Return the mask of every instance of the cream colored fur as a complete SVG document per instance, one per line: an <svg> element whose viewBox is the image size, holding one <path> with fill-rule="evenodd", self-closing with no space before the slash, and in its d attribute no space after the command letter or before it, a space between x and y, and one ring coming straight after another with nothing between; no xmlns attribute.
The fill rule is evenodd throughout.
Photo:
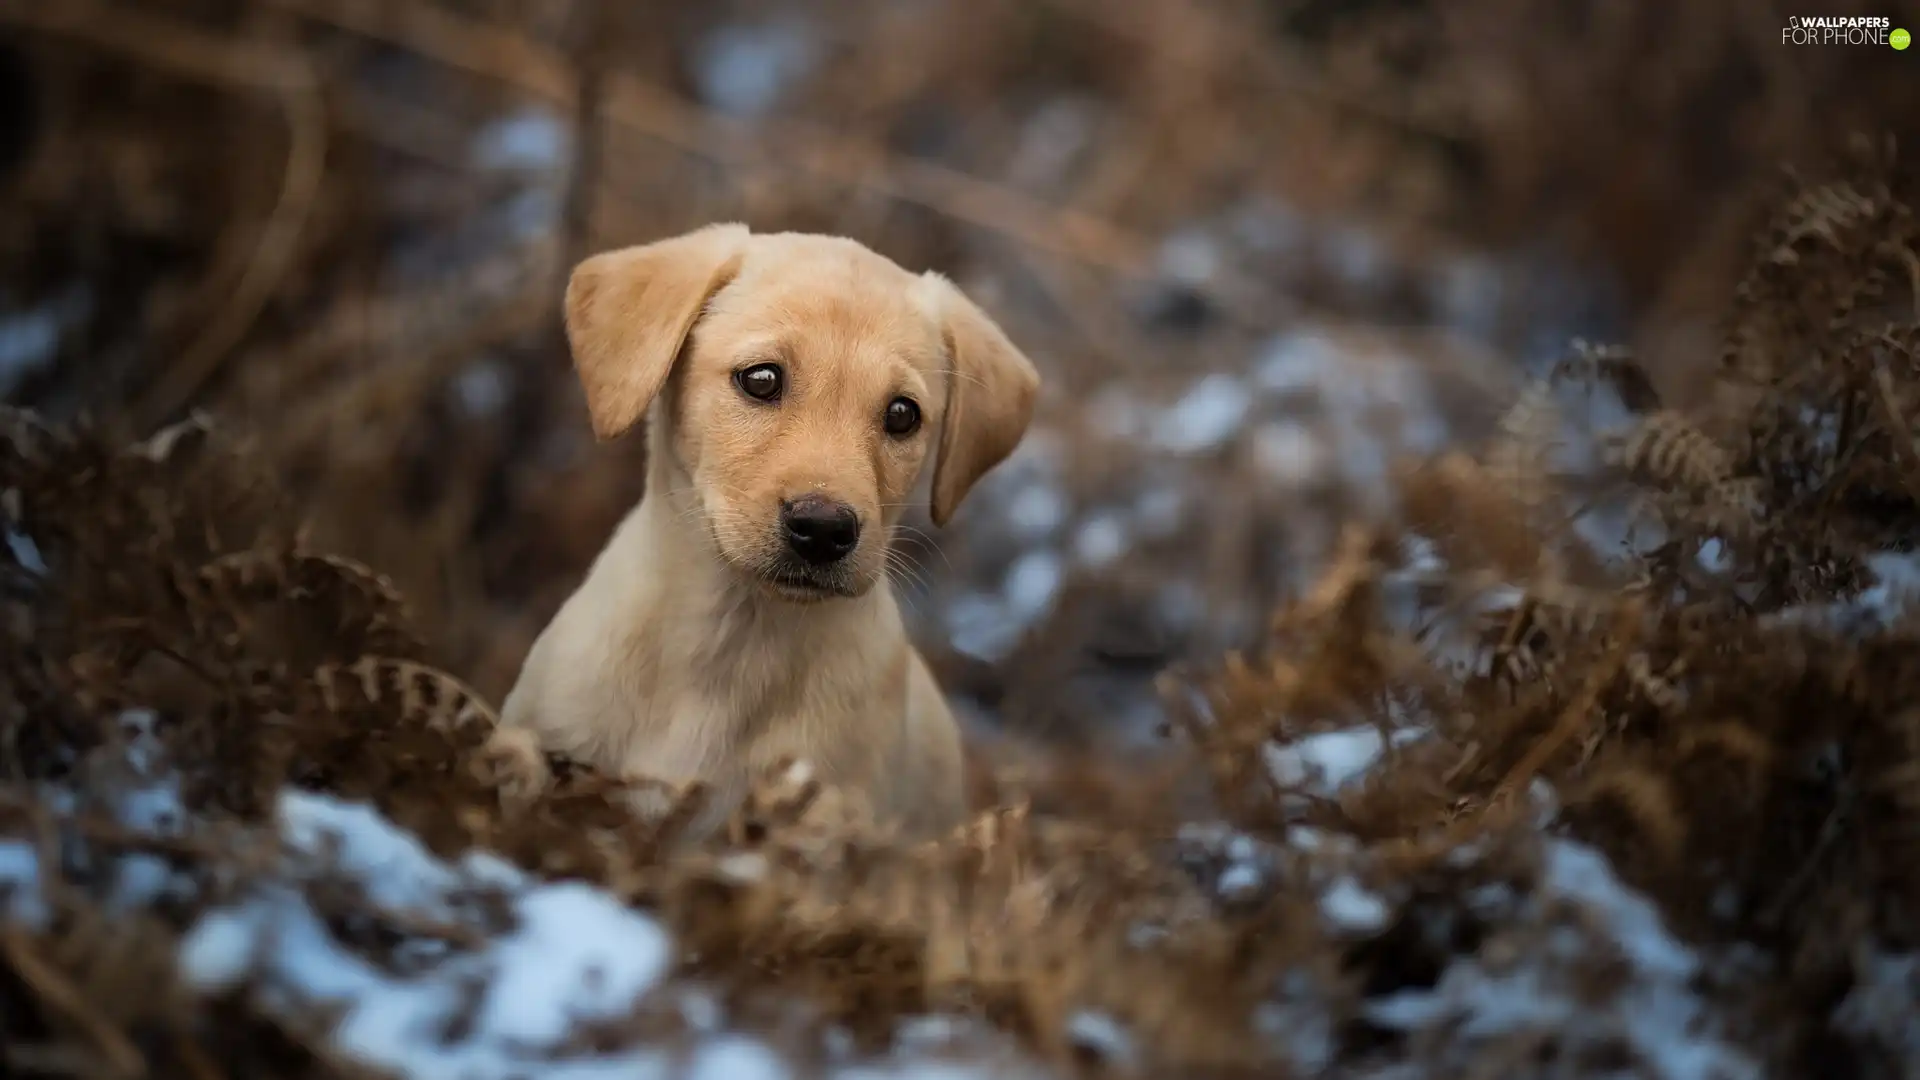
<svg viewBox="0 0 1920 1080"><path fill-rule="evenodd" d="M1033 367L983 313L938 275L914 275L848 239L796 234L752 235L742 226L724 225L587 259L575 272L567 297L567 330L598 438L615 438L648 417L647 491L529 652L491 748L519 786L546 782L543 751L556 752L617 775L710 783L717 797L696 834L717 825L757 776L784 756L799 757L887 824L921 837L953 828L965 814L962 744L944 697L907 635L887 575L890 541L927 458L933 457L932 517L943 525L977 479L1009 454L1027 427L1039 381ZM839 565L810 569L821 583L793 585L780 517L782 503L809 494L839 501L863 521L858 546ZM788 391L771 405L744 394L737 373L764 362L779 365ZM918 406L920 427L904 437L883 429L892 402L904 398Z"/></svg>

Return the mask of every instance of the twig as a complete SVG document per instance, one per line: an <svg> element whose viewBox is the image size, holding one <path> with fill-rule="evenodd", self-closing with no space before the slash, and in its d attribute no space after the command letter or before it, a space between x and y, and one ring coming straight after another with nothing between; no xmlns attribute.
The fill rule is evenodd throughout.
<svg viewBox="0 0 1920 1080"><path fill-rule="evenodd" d="M1815 875L1842 835L1850 811L1851 801L1844 788L1841 797L1837 799L1824 819L1812 849L1777 893L1756 917L1757 924L1766 927L1777 927L1794 901L1812 884Z"/></svg>
<svg viewBox="0 0 1920 1080"><path fill-rule="evenodd" d="M1620 606L1614 621L1613 646L1604 662L1591 672L1577 697L1566 709L1551 730L1533 745L1503 779L1496 790L1495 801L1504 801L1529 782L1557 751L1584 728L1602 692L1611 684L1626 662L1639 627L1640 605L1637 599L1630 599Z"/></svg>
<svg viewBox="0 0 1920 1080"><path fill-rule="evenodd" d="M1115 223L1075 209L1047 204L1007 187L935 163L896 155L874 143L791 120L770 131L687 102L636 77L608 71L598 112L600 119L692 154L736 168L764 167L773 162L827 181L915 205L1049 253L1124 277L1137 277L1151 271L1153 246L1139 235ZM581 83L565 55L516 33L424 4L405 0L265 0L272 5L312 21L413 52L438 64L503 82L577 114ZM1198 288L1231 320L1259 330L1273 325L1276 294L1268 283L1227 267Z"/></svg>
<svg viewBox="0 0 1920 1080"><path fill-rule="evenodd" d="M10 928L0 932L0 950L21 979L45 1005L68 1018L100 1051L115 1075L133 1078L147 1075L147 1065L139 1050L121 1030L90 1005L84 996L65 975L38 955L24 932Z"/></svg>
<svg viewBox="0 0 1920 1080"><path fill-rule="evenodd" d="M222 308L164 374L159 384L145 395L139 413L147 426L161 423L195 394L215 373L257 319L294 262L324 179L328 138L325 105L309 69L306 86L281 90L281 106L290 138L276 205L264 226L249 263Z"/></svg>
<svg viewBox="0 0 1920 1080"><path fill-rule="evenodd" d="M377 341L382 347L364 358L364 363L379 364L401 354L416 360L439 349L443 341L470 331L473 324L508 308L537 301L551 303L544 279L549 260L554 257L552 239L543 236L500 252L429 286L371 298L352 296L335 299L328 310L310 320L313 329L295 341L267 352L259 363L276 371L276 387L282 392L308 378L317 383L335 382L353 358L343 355Z"/></svg>
<svg viewBox="0 0 1920 1080"><path fill-rule="evenodd" d="M1913 425L1900 415L1895 388L1884 360L1876 356L1873 368L1873 380L1876 388L1875 407L1887 436L1894 446L1894 452L1905 467L1901 473L1903 482L1915 499L1920 501L1920 447L1916 446Z"/></svg>
<svg viewBox="0 0 1920 1080"><path fill-rule="evenodd" d="M179 77L216 84L270 91L299 90L311 85L311 74L298 57L286 50L204 34L124 5L109 6L93 0L63 0L55 4L37 0L0 0L0 21L40 32L68 37L100 49L131 56Z"/></svg>
<svg viewBox="0 0 1920 1080"><path fill-rule="evenodd" d="M1221 67L1221 61L1231 61L1235 74L1252 75L1263 88L1300 98L1346 118L1392 130L1403 136L1442 141L1463 141L1472 133L1462 126L1419 114L1418 110L1335 90L1323 68L1309 54L1263 36L1248 35L1239 27L1222 25L1199 4L1182 11L1183 16L1200 21L1207 40L1220 46L1217 50L1173 52L1172 59L1204 77ZM1050 7L1117 36L1160 49L1166 39L1157 26L1145 25L1124 6L1090 0L1047 0Z"/></svg>
<svg viewBox="0 0 1920 1080"><path fill-rule="evenodd" d="M1145 361L1135 343L1121 341L1124 319L1116 317L1111 298L1086 285L1091 273L1076 262L1067 262L1043 252L1026 249L1017 253L1039 285L1083 342L1097 354L1103 371L1129 365L1142 365Z"/></svg>
<svg viewBox="0 0 1920 1080"><path fill-rule="evenodd" d="M225 1075L214 1061L188 1034L183 1033L175 1036L175 1047L176 1055L193 1080L225 1080Z"/></svg>
<svg viewBox="0 0 1920 1080"><path fill-rule="evenodd" d="M1472 764L1478 759L1482 745L1477 740L1468 744L1456 762L1443 773L1441 779L1443 784L1450 785Z"/></svg>
<svg viewBox="0 0 1920 1080"><path fill-rule="evenodd" d="M692 153L730 164L751 164L765 159L764 147L778 145L781 161L853 187L869 189L1011 237L1030 245L1119 272L1136 273L1148 264L1147 243L1109 222L1039 202L1010 189L931 163L896 157L870 143L791 123L771 133L681 100L631 76L609 73L604 88L603 114L607 120ZM314 21L407 49L443 65L502 81L565 108L577 108L578 81L565 56L515 33L420 4L365 0L268 0L273 5Z"/></svg>
<svg viewBox="0 0 1920 1080"><path fill-rule="evenodd" d="M99 1075L102 1069L98 1056L84 1047L71 1043L29 1043L10 1040L4 1047L4 1062L10 1071L5 1075L38 1076L92 1077Z"/></svg>
<svg viewBox="0 0 1920 1080"><path fill-rule="evenodd" d="M1529 591L1523 595L1519 603L1515 605L1500 640L1496 646L1492 658L1493 663L1503 667L1518 648L1524 633L1532 624L1537 605L1534 595Z"/></svg>
<svg viewBox="0 0 1920 1080"><path fill-rule="evenodd" d="M544 289L522 289L518 294L498 298L490 310L462 315L462 320L452 321L444 335L427 339L411 357L403 380L396 371L387 379L363 378L351 380L296 407L281 425L284 445L300 445L331 430L340 415L361 415L414 388L444 377L449 368L470 361L475 352L538 324L550 315L551 301Z"/></svg>
<svg viewBox="0 0 1920 1080"><path fill-rule="evenodd" d="M606 79L618 38L615 27L623 21L616 14L626 0L578 0L572 13L571 47L578 59L573 122L575 142L562 215L562 247L556 269L562 276L587 253L590 237L594 196L603 158L602 105L606 88Z"/></svg>
<svg viewBox="0 0 1920 1080"><path fill-rule="evenodd" d="M278 202L260 236L252 259L218 315L198 335L137 410L143 423L154 426L184 403L215 371L256 319L289 267L320 189L326 152L325 112L315 74L306 57L296 52L218 37L126 7L112 7L89 0L63 0L56 4L0 0L0 21L42 32L61 35L103 50L120 53L180 77L225 87L271 92L279 98L291 136Z"/></svg>

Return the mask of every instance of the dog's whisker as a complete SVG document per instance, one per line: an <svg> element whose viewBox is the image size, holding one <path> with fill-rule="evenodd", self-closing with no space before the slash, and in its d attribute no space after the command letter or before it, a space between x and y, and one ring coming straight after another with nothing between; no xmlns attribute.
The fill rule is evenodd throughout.
<svg viewBox="0 0 1920 1080"><path fill-rule="evenodd" d="M897 534L903 532L915 538L917 544L923 546L941 559L950 573L954 570L952 563L940 545L938 540L923 530L902 524L894 526Z"/></svg>
<svg viewBox="0 0 1920 1080"><path fill-rule="evenodd" d="M909 559L900 553L888 550L885 565L889 572L906 578L907 582L922 589L932 589L931 578Z"/></svg>
<svg viewBox="0 0 1920 1080"><path fill-rule="evenodd" d="M984 378L976 374L959 369L950 367L943 373L948 377L967 384L986 390L988 386Z"/></svg>

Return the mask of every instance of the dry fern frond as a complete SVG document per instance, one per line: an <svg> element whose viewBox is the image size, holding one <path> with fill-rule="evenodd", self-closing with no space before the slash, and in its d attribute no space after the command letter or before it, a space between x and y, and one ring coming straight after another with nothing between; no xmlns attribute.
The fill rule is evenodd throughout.
<svg viewBox="0 0 1920 1080"><path fill-rule="evenodd" d="M1689 842L1689 824L1669 776L1655 767L1621 764L1596 769L1592 776L1576 785L1568 796L1566 816L1581 823L1583 834L1603 836L1607 828L1625 828L1624 836L1610 838L1609 847L1619 851L1638 849L1652 855L1657 863L1669 869L1678 863ZM1604 815L1612 817L1613 824L1603 824L1597 819Z"/></svg>
<svg viewBox="0 0 1920 1080"><path fill-rule="evenodd" d="M357 692L364 704L398 710L389 714L404 722L420 724L437 731L472 739L486 735L499 724L498 714L475 690L450 674L413 661L367 655L347 665L323 665L312 676L325 708L336 713L350 708L348 695Z"/></svg>
<svg viewBox="0 0 1920 1080"><path fill-rule="evenodd" d="M1551 478L1551 460L1565 423L1551 380L1535 378L1524 387L1517 401L1500 417L1494 443L1484 454L1484 468L1491 481L1513 501L1529 509L1530 517L1554 502L1557 496Z"/></svg>
<svg viewBox="0 0 1920 1080"><path fill-rule="evenodd" d="M1880 726L1880 736L1868 744L1878 753L1866 763L1867 774L1865 782L1869 797L1876 801L1878 810L1871 827L1878 859L1901 883L1909 898L1920 897L1920 836L1920 708L1909 708L1884 720Z"/></svg>
<svg viewBox="0 0 1920 1080"><path fill-rule="evenodd" d="M1736 478L1732 455L1703 433L1690 420L1669 410L1653 413L1611 441L1608 463L1626 470L1639 479L1666 489L1712 497Z"/></svg>
<svg viewBox="0 0 1920 1080"><path fill-rule="evenodd" d="M279 601L330 603L338 613L340 635L357 638L367 652L410 654L419 650L407 604L392 581L360 563L342 556L289 550L257 549L226 554L201 567L198 575L215 602L229 607Z"/></svg>

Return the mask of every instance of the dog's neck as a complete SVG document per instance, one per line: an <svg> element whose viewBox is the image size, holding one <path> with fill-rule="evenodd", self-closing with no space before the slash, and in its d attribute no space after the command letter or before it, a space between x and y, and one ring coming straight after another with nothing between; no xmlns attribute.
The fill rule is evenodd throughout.
<svg viewBox="0 0 1920 1080"><path fill-rule="evenodd" d="M708 703L703 740L719 747L781 737L780 727L793 719L800 704L820 692L815 685L823 677L835 686L827 693L882 693L904 674L905 629L890 585L884 578L861 596L802 603L781 599L747 577L722 556L699 501L693 478L662 435L650 433L646 494L619 527L590 575L591 603L618 605L601 624L623 638L606 646L629 677L672 689L650 707L681 711L689 699ZM667 724L672 718L658 715L642 723ZM689 625L703 628L696 634L672 631Z"/></svg>

